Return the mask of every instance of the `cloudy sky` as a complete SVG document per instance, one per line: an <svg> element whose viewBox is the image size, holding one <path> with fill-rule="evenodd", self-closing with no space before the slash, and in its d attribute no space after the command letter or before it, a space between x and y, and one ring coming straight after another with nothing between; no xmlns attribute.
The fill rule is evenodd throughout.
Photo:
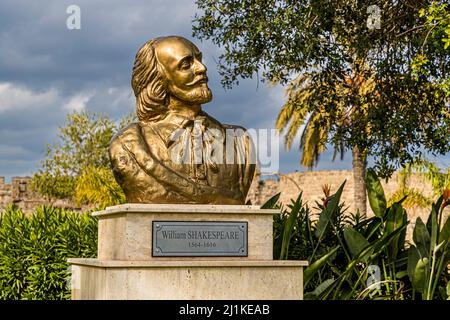
<svg viewBox="0 0 450 320"><path fill-rule="evenodd" d="M248 128L271 129L284 98L283 88L258 84L256 79L241 81L239 86L231 90L223 90L215 63L221 50L210 43L192 39L192 22L196 8L193 0L98 0L94 1L80 0L1 0L0 5L0 176L10 177L32 175L37 169L44 156L46 144L55 142L59 125L63 125L67 112L85 110L106 113L111 118L117 120L134 110L134 99L130 85L130 76L135 53L142 44L154 37L166 35L182 35L195 42L203 53L214 97L212 102L204 106L205 111L224 123L240 124ZM298 144L288 153L280 142L280 172L300 171ZM318 169L351 169L351 160L347 155L345 161L331 161L332 153L328 152L323 155ZM81 10L81 30L69 30L65 24L69 15L65 12L70 5L78 5ZM450 162L447 157L439 159L444 165Z"/></svg>

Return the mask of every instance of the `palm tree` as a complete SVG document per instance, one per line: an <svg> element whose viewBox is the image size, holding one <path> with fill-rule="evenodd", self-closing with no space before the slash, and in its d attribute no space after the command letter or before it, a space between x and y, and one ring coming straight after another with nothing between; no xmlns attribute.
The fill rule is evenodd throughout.
<svg viewBox="0 0 450 320"><path fill-rule="evenodd" d="M371 77L367 77L367 71L360 72L356 71L345 75L333 85L328 82L312 81L320 77L320 71L298 76L289 86L286 91L288 98L285 104L283 105L276 121L276 127L280 134L287 128L284 142L287 149L291 148L299 130L303 128L300 138L299 148L301 153L301 165L310 168L317 166L321 153L325 151L327 143L332 143L334 150L333 161L339 153L342 161L347 147L344 143L343 137L338 133L345 127L354 126L353 134L364 136L369 129L364 117L367 106L364 102L368 95L374 94L375 88L374 82ZM354 199L355 209L359 211L361 215L366 215L366 201L365 173L367 163L366 158L367 152L355 146L352 147L354 187Z"/></svg>
<svg viewBox="0 0 450 320"><path fill-rule="evenodd" d="M408 164L399 171L397 179L398 183L398 188L392 195L389 200L389 203L393 203L407 196L406 200L402 203L404 207L420 207L424 208L430 205L441 195L445 193L445 190L450 189L450 167L443 170L434 162L423 157L416 160L412 163ZM422 193L421 190L411 187L409 181L413 174L418 175L431 185L433 192L431 196Z"/></svg>

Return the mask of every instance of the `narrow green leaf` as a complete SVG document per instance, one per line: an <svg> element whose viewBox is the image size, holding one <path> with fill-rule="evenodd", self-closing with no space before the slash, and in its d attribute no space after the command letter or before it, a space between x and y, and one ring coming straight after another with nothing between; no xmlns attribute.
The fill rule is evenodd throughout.
<svg viewBox="0 0 450 320"><path fill-rule="evenodd" d="M402 270L404 271L397 272L395 276L398 279L400 279L404 277L408 276L408 272L406 270Z"/></svg>
<svg viewBox="0 0 450 320"><path fill-rule="evenodd" d="M399 203L394 203L389 209L386 217L385 234L390 234L399 228L407 222L407 215L403 207ZM389 258L393 261L396 259L398 252L404 245L406 233L406 229L405 231L401 233L392 240L389 247Z"/></svg>
<svg viewBox="0 0 450 320"><path fill-rule="evenodd" d="M281 255L281 250L283 239L283 238L285 223L286 218L284 217L284 213L282 214L277 214L273 215L273 227L278 229L274 230L274 234L273 232L274 237L273 258L276 259L280 259Z"/></svg>
<svg viewBox="0 0 450 320"><path fill-rule="evenodd" d="M327 279L317 286L312 293L317 297L320 297L321 294L335 282L335 279Z"/></svg>
<svg viewBox="0 0 450 320"><path fill-rule="evenodd" d="M344 238L352 256L354 258L366 247L369 245L369 242L359 233L355 230L351 228L345 228L343 234L344 232Z"/></svg>
<svg viewBox="0 0 450 320"><path fill-rule="evenodd" d="M413 233L413 240L419 252L421 258L429 257L430 253L430 236L426 227L420 217L419 216L416 220L415 227Z"/></svg>
<svg viewBox="0 0 450 320"><path fill-rule="evenodd" d="M280 197L281 193L281 192L273 196L261 206L261 209L271 209L275 208Z"/></svg>
<svg viewBox="0 0 450 320"><path fill-rule="evenodd" d="M318 300L317 296L312 292L305 292L303 298L305 300Z"/></svg>
<svg viewBox="0 0 450 320"><path fill-rule="evenodd" d="M322 212L321 212L317 226L316 233L315 231L316 236L320 239L325 233L330 223L333 218L333 214L337 211L342 193L345 185L347 181L344 181L335 194L330 197L331 198L328 204Z"/></svg>
<svg viewBox="0 0 450 320"><path fill-rule="evenodd" d="M434 249L437 244L437 237L439 230L438 231L439 228L437 220L437 211L433 208L431 212L431 231L430 244L431 242L430 252L433 252Z"/></svg>
<svg viewBox="0 0 450 320"><path fill-rule="evenodd" d="M280 259L287 259L288 257L289 247L292 236L292 233L300 211L302 210L302 203L301 199L302 197L302 193L300 193L297 199L292 207L285 225L284 227L283 234L283 238L281 248Z"/></svg>
<svg viewBox="0 0 450 320"><path fill-rule="evenodd" d="M408 224L408 222L404 222L406 223L391 233L387 235L386 234L384 235L373 243L372 242L371 246L365 249L361 252L359 256L363 257L369 253L367 252L374 252L372 256L371 255L371 259L374 259L378 257L386 248L389 244L394 238L405 230Z"/></svg>
<svg viewBox="0 0 450 320"><path fill-rule="evenodd" d="M407 270L408 276L411 282L413 281L415 269L418 261L419 261L420 257L420 255L417 249L414 245L411 245L409 249L408 250L408 261Z"/></svg>
<svg viewBox="0 0 450 320"><path fill-rule="evenodd" d="M336 246L330 251L307 267L304 272L304 288L312 278L317 271L332 257L333 257L339 248L339 246Z"/></svg>
<svg viewBox="0 0 450 320"><path fill-rule="evenodd" d="M439 241L437 242L441 243L445 241L449 242L450 240L450 216L449 216L443 226L440 232L439 237Z"/></svg>
<svg viewBox="0 0 450 320"><path fill-rule="evenodd" d="M395 204L397 204L402 205L404 201L408 198L408 195L403 196L400 200L399 200L394 203Z"/></svg>
<svg viewBox="0 0 450 320"><path fill-rule="evenodd" d="M403 225L404 221L404 213L405 215L404 209L401 205L394 203L388 210L388 212L386 218L386 224L385 231L388 235L389 234L391 233L402 225Z"/></svg>
<svg viewBox="0 0 450 320"><path fill-rule="evenodd" d="M383 217L386 211L387 205L385 194L380 181L376 173L373 169L369 168L366 173L366 186L370 205L375 215L379 217Z"/></svg>

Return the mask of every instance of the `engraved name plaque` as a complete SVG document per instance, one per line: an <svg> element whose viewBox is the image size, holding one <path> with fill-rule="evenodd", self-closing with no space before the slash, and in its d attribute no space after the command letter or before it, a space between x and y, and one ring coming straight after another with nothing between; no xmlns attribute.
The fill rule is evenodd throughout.
<svg viewBox="0 0 450 320"><path fill-rule="evenodd" d="M153 221L153 227L152 256L159 256L248 256L248 245L247 241L248 231L248 222L214 222L192 221Z"/></svg>

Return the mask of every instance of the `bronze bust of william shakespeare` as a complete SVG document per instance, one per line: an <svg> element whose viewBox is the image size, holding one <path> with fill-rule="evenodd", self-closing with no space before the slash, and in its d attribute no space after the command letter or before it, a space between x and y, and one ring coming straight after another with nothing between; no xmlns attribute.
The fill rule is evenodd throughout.
<svg viewBox="0 0 450 320"><path fill-rule="evenodd" d="M139 121L130 125L115 135L110 144L109 153L114 176L126 195L127 201L131 203L186 203L209 204L244 204L251 183L255 173L256 156L251 138L244 128L238 126L222 124L202 110L201 105L212 101L212 94L207 84L206 68L202 61L202 54L194 44L185 38L174 36L152 39L141 47L136 55L131 82L136 98L136 108Z"/></svg>

